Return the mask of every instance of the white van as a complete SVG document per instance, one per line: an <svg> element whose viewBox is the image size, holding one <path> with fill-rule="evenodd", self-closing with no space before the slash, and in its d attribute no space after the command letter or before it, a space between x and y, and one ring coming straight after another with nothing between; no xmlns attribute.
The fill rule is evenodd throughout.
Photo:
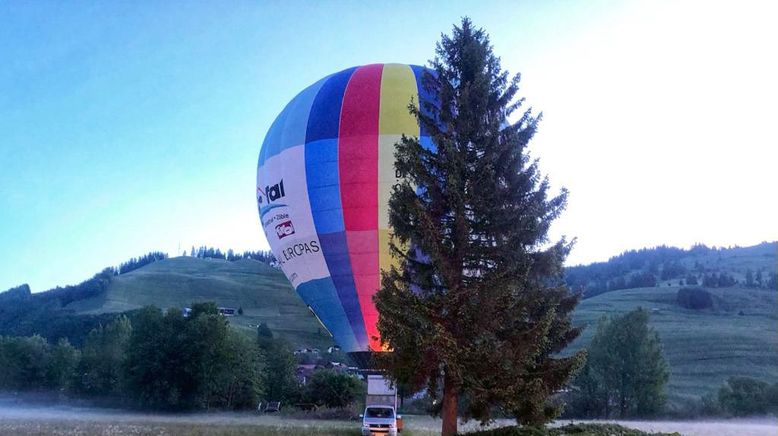
<svg viewBox="0 0 778 436"><path fill-rule="evenodd" d="M402 417L396 415L394 407L385 405L371 405L366 407L363 415L361 415L362 419L362 436L369 436L378 435L383 436L396 436L402 427Z"/></svg>

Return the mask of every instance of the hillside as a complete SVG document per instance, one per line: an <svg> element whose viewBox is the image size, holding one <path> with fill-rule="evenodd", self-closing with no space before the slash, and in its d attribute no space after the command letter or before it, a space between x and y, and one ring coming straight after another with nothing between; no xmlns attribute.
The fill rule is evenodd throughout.
<svg viewBox="0 0 778 436"><path fill-rule="evenodd" d="M264 322L276 333L290 341L294 345L325 347L331 345L331 338L300 299L281 272L263 263L251 260L241 260L232 262L216 259L201 259L189 257L178 257L155 262L132 271L114 277L104 293L67 304L64 308L77 314L88 315L128 311L148 305L155 305L162 308L181 308L200 301L214 301L218 306L242 308L244 315L229 318L231 324L248 332L254 333L258 324Z"/></svg>
<svg viewBox="0 0 778 436"><path fill-rule="evenodd" d="M574 314L574 323L587 326L581 337L573 344L572 349L585 348L594 334L600 316L622 314L639 307L652 311L650 322L659 334L670 369L668 392L670 401L675 403L715 391L731 376L747 376L769 381L778 380L778 287L776 281L778 242L769 242L750 247L714 248L699 245L686 250L666 246L625 252L604 262L566 268L566 279L570 287L583 293L584 298ZM685 286L702 287L712 294L716 304L711 309L697 310L685 309L676 303L677 291Z"/></svg>
<svg viewBox="0 0 778 436"><path fill-rule="evenodd" d="M706 287L730 287L735 286L753 288L778 289L778 266L777 262L778 242L764 242L755 246L749 247L717 248L698 244L688 250L664 246L652 248L628 251L613 257L607 261L565 268L565 280L570 288L583 294L585 299L607 292L634 288L664 286L702 285Z"/></svg>
<svg viewBox="0 0 778 436"><path fill-rule="evenodd" d="M651 311L650 323L659 334L670 369L668 388L669 400L675 403L715 391L731 376L748 376L771 382L778 379L778 294L775 290L733 288L709 289L719 303L717 308L700 310L685 309L676 304L677 286L622 290L605 293L582 301L574 314L574 324L587 326L582 335L573 345L572 349L578 349L590 341L596 329L597 320L604 315L620 314L641 307Z"/></svg>

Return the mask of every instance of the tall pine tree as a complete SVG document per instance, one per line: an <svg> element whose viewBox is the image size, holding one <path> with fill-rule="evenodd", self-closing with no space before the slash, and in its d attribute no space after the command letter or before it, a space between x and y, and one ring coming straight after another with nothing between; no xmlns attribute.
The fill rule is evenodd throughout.
<svg viewBox="0 0 778 436"><path fill-rule="evenodd" d="M425 75L423 86L434 98L410 109L432 138L434 146L425 146L416 138L403 137L396 150L396 170L404 177L390 198L390 222L394 230L392 251L401 261L401 266L383 272L382 287L375 299L380 316L377 328L391 353L382 353L377 362L397 381L418 388L425 386L433 396L442 388L443 435L456 435L458 404L462 403L464 417L488 421L495 406L512 413L520 423L538 425L556 416L558 410L547 402L548 397L563 386L585 358L581 353L563 358L557 354L580 333L571 327L570 314L578 301L562 282L562 264L572 245L563 239L550 245L547 236L549 226L565 207L567 192L549 197L547 182L525 149L536 131L540 117L526 109L513 125L507 119L521 107L523 100L516 98L520 76L510 77L501 68L499 58L494 55L487 34L465 18L450 36L443 36L431 65L433 73Z"/></svg>

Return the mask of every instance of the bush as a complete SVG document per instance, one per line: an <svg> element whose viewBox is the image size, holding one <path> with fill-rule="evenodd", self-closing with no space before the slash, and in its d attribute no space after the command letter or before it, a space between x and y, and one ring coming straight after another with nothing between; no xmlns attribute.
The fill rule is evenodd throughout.
<svg viewBox="0 0 778 436"><path fill-rule="evenodd" d="M716 392L712 392L695 399L686 399L683 401L669 404L665 411L664 416L671 419L695 419L705 417L715 417L723 415Z"/></svg>
<svg viewBox="0 0 778 436"><path fill-rule="evenodd" d="M735 416L759 415L766 414L768 410L767 395L769 387L767 383L748 377L731 377L724 386L721 387L718 393L718 397L719 403L723 411Z"/></svg>
<svg viewBox="0 0 778 436"><path fill-rule="evenodd" d="M685 401L681 404L676 404L667 411L669 417L683 419L718 416L737 416L760 415L778 412L778 383L770 385L762 381L747 377L731 377L719 390L707 394L696 400Z"/></svg>
<svg viewBox="0 0 778 436"><path fill-rule="evenodd" d="M678 435L678 433L649 433L615 424L570 424L562 427L552 428L539 428L512 426L470 433L467 433L468 436L566 436L570 435L585 436L639 436L650 435L657 436L668 435L666 436Z"/></svg>
<svg viewBox="0 0 778 436"><path fill-rule="evenodd" d="M304 397L306 402L328 407L331 408L343 408L352 404L366 392L366 387L364 383L356 378L345 374L339 374L330 370L321 370L315 372L305 387Z"/></svg>
<svg viewBox="0 0 778 436"><path fill-rule="evenodd" d="M766 389L765 395L768 411L778 416L778 381L772 385Z"/></svg>
<svg viewBox="0 0 778 436"><path fill-rule="evenodd" d="M706 290L701 288L692 287L688 288L681 288L677 293L676 301L679 306L687 309L698 310L712 308L713 306L713 296Z"/></svg>
<svg viewBox="0 0 778 436"><path fill-rule="evenodd" d="M513 426L507 426L494 429L467 433L468 436L551 436L550 432L544 428L525 427Z"/></svg>

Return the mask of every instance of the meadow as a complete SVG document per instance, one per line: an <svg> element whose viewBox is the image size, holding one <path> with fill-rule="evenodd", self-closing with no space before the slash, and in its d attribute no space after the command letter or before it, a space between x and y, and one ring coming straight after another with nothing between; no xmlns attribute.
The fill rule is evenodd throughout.
<svg viewBox="0 0 778 436"><path fill-rule="evenodd" d="M251 260L242 260L230 262L218 259L201 259L189 257L177 257L156 262L114 278L107 291L100 295L71 303L66 308L81 314L95 314L128 311L152 304L164 309L173 307L180 308L195 302L212 301L219 306L243 309L243 315L230 318L230 324L253 335L259 323L266 323L272 331L289 341L294 346L316 347L325 349L333 343L327 331L304 304L281 272L263 263Z"/></svg>
<svg viewBox="0 0 778 436"><path fill-rule="evenodd" d="M597 320L602 316L625 313L638 307L643 307L651 312L650 324L658 333L662 342L664 355L670 367L668 390L670 403L678 404L715 391L731 376L747 376L770 382L778 378L778 294L774 290L734 288L710 289L718 304L713 309L695 310L685 309L676 304L677 285L609 292L582 301L574 314L574 324L587 326L579 339L571 346L571 351L583 347L590 341L596 329Z"/></svg>

